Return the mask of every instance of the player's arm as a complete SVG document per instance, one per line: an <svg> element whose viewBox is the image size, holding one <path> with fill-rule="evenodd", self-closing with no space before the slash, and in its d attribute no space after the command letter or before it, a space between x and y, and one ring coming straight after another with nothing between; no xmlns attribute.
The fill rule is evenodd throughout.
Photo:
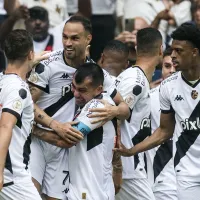
<svg viewBox="0 0 200 200"><path fill-rule="evenodd" d="M1 116L0 123L0 192L3 186L3 174L5 165L6 157L8 152L8 148L11 140L12 135L12 131L17 121L17 118L12 114L8 112L3 112Z"/></svg>
<svg viewBox="0 0 200 200"><path fill-rule="evenodd" d="M114 97L113 96L113 101L115 102L117 106L114 106L105 101L102 101L103 104L104 102L105 107L103 108L94 108L90 110L93 113L95 112L95 114L93 114L89 115L90 118L97 118L95 121L94 119L92 123L97 123L101 121L102 121L106 122L111 120L116 117L116 118L121 120L128 119L130 115L130 111L128 105L126 104L118 91L116 91L116 93Z"/></svg>
<svg viewBox="0 0 200 200"><path fill-rule="evenodd" d="M72 144L72 143L67 142L64 140L54 132L39 128L40 127L35 126L34 128L33 135L41 140L42 140L55 146L63 148L69 148L76 144L77 143Z"/></svg>
<svg viewBox="0 0 200 200"><path fill-rule="evenodd" d="M41 90L37 87L30 83L29 84L30 90L34 104L34 109L35 119L36 123L38 123L44 126L52 129L62 138L67 142L71 144L74 144L74 142L76 143L83 139L83 137L81 133L77 130L73 128L70 124L71 123L61 123L55 120L46 114L36 103L39 99L43 91Z"/></svg>

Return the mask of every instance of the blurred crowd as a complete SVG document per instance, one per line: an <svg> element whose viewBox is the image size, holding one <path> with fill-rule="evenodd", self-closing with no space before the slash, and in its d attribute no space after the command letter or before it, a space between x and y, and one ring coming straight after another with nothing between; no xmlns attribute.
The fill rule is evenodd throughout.
<svg viewBox="0 0 200 200"><path fill-rule="evenodd" d="M26 29L33 34L35 52L39 52L45 50L54 50L62 48L62 33L63 25L71 15L83 15L91 20L93 30L93 38L91 44L90 53L91 57L94 61L98 61L105 46L110 40L114 39L119 40L127 44L129 48L129 57L128 57L130 65L134 64L136 55L135 50L135 36L138 30L150 26L156 28L161 32L163 39L163 44L164 48L170 47L171 41L170 35L173 31L184 22L190 22L200 26L200 0L139 0L85 0L14 0L0 0L0 39L1 49L3 48L3 42L6 36L11 30L21 28ZM3 51L1 50L0 64L2 70L6 65L6 59L4 58Z"/></svg>

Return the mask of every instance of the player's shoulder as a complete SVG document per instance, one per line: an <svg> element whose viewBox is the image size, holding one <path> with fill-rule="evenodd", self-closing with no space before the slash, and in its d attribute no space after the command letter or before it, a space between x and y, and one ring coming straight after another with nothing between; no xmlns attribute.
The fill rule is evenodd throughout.
<svg viewBox="0 0 200 200"><path fill-rule="evenodd" d="M14 74L8 74L10 75L5 75L1 76L0 84L0 88L3 89L4 92L9 94L10 93L13 91L19 91L19 94L22 99L26 98L29 91L29 89L28 84L24 81L18 76Z"/></svg>
<svg viewBox="0 0 200 200"><path fill-rule="evenodd" d="M151 89L149 93L151 95L155 94L155 93L159 92L160 86L160 85L156 87Z"/></svg>
<svg viewBox="0 0 200 200"><path fill-rule="evenodd" d="M161 82L161 87L170 87L175 85L178 80L180 76L180 73L182 72L177 72L173 74L172 75Z"/></svg>
<svg viewBox="0 0 200 200"><path fill-rule="evenodd" d="M41 61L39 65L41 64L45 66L44 67L50 66L51 64L52 63L61 61L62 63L63 61L63 49L58 49L60 50L56 50L49 53L48 54L49 57L46 59L42 61Z"/></svg>

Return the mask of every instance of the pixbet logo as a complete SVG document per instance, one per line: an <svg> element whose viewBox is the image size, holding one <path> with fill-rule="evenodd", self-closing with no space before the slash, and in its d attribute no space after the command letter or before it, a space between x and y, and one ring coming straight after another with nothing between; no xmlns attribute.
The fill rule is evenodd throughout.
<svg viewBox="0 0 200 200"><path fill-rule="evenodd" d="M181 125L184 131L185 130L199 130L200 128L200 120L198 116L196 119L197 120L191 121L188 120L190 119L185 119L185 121L181 121Z"/></svg>

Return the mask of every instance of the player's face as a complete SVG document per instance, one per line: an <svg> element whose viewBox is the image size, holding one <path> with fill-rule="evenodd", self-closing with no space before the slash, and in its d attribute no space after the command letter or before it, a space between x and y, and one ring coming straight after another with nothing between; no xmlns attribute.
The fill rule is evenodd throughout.
<svg viewBox="0 0 200 200"><path fill-rule="evenodd" d="M162 75L163 79L165 79L170 76L175 72L176 72L176 69L173 64L171 56L166 56L163 58L162 69Z"/></svg>
<svg viewBox="0 0 200 200"><path fill-rule="evenodd" d="M73 60L78 58L79 59L84 59L85 57L85 50L88 44L90 43L91 39L92 36L86 31L81 23L72 23L68 22L64 27L62 36L62 40L64 49L65 57L68 59Z"/></svg>
<svg viewBox="0 0 200 200"><path fill-rule="evenodd" d="M103 91L103 87L101 86L97 86L99 87L95 88L92 86L92 82L91 78L87 77L89 78L85 78L84 82L80 84L77 84L75 81L75 79L73 79L72 84L72 91L74 95L76 102L77 105L82 106L83 106L91 100L98 95Z"/></svg>
<svg viewBox="0 0 200 200"><path fill-rule="evenodd" d="M173 40L171 48L172 48L172 55L171 53L172 61L173 63L175 68L181 70L188 70L190 67L193 61L193 53L194 47L187 41L185 41Z"/></svg>
<svg viewBox="0 0 200 200"><path fill-rule="evenodd" d="M107 51L102 54L102 56L100 62L101 67L105 69L107 71L112 75L114 76L118 76L123 70L127 68L128 64L128 55L125 55L125 53L123 53L112 51Z"/></svg>
<svg viewBox="0 0 200 200"><path fill-rule="evenodd" d="M48 34L48 32L49 24L47 16L45 19L41 20L42 19L37 19L29 18L26 22L26 30L27 30L33 34L33 38L34 40L39 42L44 40L44 38L45 40Z"/></svg>

